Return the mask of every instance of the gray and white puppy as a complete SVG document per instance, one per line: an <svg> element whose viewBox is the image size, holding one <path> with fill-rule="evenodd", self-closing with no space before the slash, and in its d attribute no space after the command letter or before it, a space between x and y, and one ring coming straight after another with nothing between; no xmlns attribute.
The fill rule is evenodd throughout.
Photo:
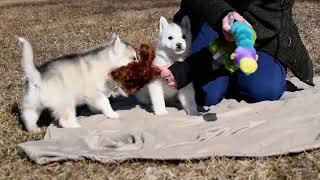
<svg viewBox="0 0 320 180"><path fill-rule="evenodd" d="M25 38L18 38L23 47L22 66L26 80L26 84L23 98L22 113L22 119L28 131L32 132L36 132L40 130L36 124L40 114L44 108L49 108L53 113L56 119L59 120L59 125L64 128L77 128L81 125L77 122L75 109L77 105L86 104L92 108L100 111L109 118L118 118L119 116L112 108L108 98L114 93L117 86L108 75L111 70L127 64L135 60L137 56L134 48L130 45L120 40L119 37L113 34L112 40L108 43L80 54L65 55L36 68L33 62L33 51L30 43Z"/></svg>

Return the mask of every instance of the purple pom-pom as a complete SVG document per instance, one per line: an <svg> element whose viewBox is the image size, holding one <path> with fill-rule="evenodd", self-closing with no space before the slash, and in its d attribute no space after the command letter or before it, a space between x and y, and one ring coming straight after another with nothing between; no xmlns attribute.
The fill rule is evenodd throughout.
<svg viewBox="0 0 320 180"><path fill-rule="evenodd" d="M240 64L240 60L246 57L253 58L251 59L256 59L256 52L255 48L246 48L238 47L237 49L236 47L235 53L236 57L235 58L235 63L238 67Z"/></svg>

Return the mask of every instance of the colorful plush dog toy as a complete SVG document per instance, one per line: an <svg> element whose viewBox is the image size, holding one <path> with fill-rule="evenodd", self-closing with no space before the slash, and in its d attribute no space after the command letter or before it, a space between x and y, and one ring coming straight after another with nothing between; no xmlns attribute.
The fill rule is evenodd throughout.
<svg viewBox="0 0 320 180"><path fill-rule="evenodd" d="M209 48L213 54L217 54L220 55L225 54L225 59L224 63L226 70L227 68L230 72L234 72L239 68L244 74L249 75L253 73L257 70L258 66L257 64L258 56L254 47L255 42L256 38L256 34L252 27L245 23L240 21L236 21L232 24L230 32L236 40L236 44L218 39L213 40L209 46Z"/></svg>
<svg viewBox="0 0 320 180"><path fill-rule="evenodd" d="M120 88L129 94L133 94L138 90L151 81L156 78L160 76L160 69L153 65L153 61L155 58L155 51L154 47L152 47L146 44L142 44L139 51L140 55L140 60L138 61L132 62L127 65L113 70L110 74L113 80L119 84Z"/></svg>

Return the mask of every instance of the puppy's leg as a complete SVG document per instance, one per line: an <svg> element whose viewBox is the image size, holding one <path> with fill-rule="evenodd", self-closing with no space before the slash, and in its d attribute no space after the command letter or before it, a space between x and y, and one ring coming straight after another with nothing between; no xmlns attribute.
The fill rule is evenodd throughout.
<svg viewBox="0 0 320 180"><path fill-rule="evenodd" d="M151 102L153 107L154 113L157 115L164 115L168 114L168 111L166 110L165 101L164 93L162 83L160 80L156 80L152 82L148 85L148 88Z"/></svg>
<svg viewBox="0 0 320 180"><path fill-rule="evenodd" d="M40 132L40 128L37 126L37 122L39 118L40 114L40 113L36 108L30 107L25 107L22 112L22 117L24 124L26 128L29 132Z"/></svg>
<svg viewBox="0 0 320 180"><path fill-rule="evenodd" d="M40 94L36 93L36 89L29 87L28 90L24 96L22 111L22 119L27 130L27 131L32 132L40 132L40 128L37 126L37 122L39 118L41 110L42 110L41 107L39 99L39 95Z"/></svg>
<svg viewBox="0 0 320 180"><path fill-rule="evenodd" d="M57 119L59 119L59 125L64 128L77 128L81 127L77 120L76 116L75 107L76 106L69 105L67 106L62 106L57 108L53 108L53 112Z"/></svg>
<svg viewBox="0 0 320 180"><path fill-rule="evenodd" d="M179 98L181 104L188 115L200 115L200 114L197 109L197 106L195 98L195 93L194 88L192 83L189 83L188 85L180 90L179 90L178 94L178 98Z"/></svg>
<svg viewBox="0 0 320 180"><path fill-rule="evenodd" d="M101 94L93 98L87 102L89 106L100 111L106 116L110 118L115 119L119 118L119 114L113 110L110 104L110 102L109 100L105 95Z"/></svg>

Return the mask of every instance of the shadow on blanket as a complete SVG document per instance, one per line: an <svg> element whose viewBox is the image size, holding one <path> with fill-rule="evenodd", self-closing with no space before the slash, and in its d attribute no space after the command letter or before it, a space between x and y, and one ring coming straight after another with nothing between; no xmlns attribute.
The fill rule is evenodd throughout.
<svg viewBox="0 0 320 180"><path fill-rule="evenodd" d="M130 97L125 98L123 97L114 99L110 97L110 102L111 102L114 110L129 110L134 108L138 106L143 109L149 113L153 112L150 106L139 104L136 99L132 96ZM51 111L49 109L45 109L41 114L39 120L36 124L40 127L47 127L52 123L56 125L57 125L55 120L52 115ZM85 105L81 105L83 106L78 106L76 110L77 116L77 117L81 116L88 117L94 115L99 114L99 112L93 112ZM21 110L17 102L12 105L11 110L11 114L17 117L17 119L22 126L25 131L26 129L24 126L24 124L21 117ZM294 92L303 90L303 88L298 88L295 84L288 80L286 81L287 87L286 91L290 92ZM206 113L203 117L204 120L209 122L210 121L216 121L217 117L215 113ZM174 107L181 111L182 107L177 104L168 104L168 107ZM202 108L198 110L201 112L207 112Z"/></svg>
<svg viewBox="0 0 320 180"><path fill-rule="evenodd" d="M56 121L52 115L52 112L48 109L46 109L42 111L38 121L37 122L38 127L47 127L51 124L58 126L58 122ZM19 103L14 103L11 108L11 114L17 117L18 122L22 125L23 130L26 130L25 126L21 117L22 117L21 109L18 104ZM85 105L81 105L83 106L78 106L76 109L76 116L83 116L88 117L93 115L98 114L89 110L89 108Z"/></svg>

